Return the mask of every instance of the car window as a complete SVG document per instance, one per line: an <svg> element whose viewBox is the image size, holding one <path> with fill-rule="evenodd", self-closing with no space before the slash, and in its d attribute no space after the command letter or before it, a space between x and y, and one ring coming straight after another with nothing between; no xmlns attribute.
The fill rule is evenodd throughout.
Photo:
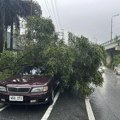
<svg viewBox="0 0 120 120"><path fill-rule="evenodd" d="M40 67L32 66L24 66L20 72L20 74L27 75L42 75L40 74L44 73L45 70L44 67Z"/></svg>

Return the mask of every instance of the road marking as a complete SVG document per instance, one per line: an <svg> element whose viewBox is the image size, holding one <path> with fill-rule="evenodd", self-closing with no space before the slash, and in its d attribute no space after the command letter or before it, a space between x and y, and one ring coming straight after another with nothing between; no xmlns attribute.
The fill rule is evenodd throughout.
<svg viewBox="0 0 120 120"><path fill-rule="evenodd" d="M7 105L5 106L1 108L0 107L0 112L7 108L9 105Z"/></svg>
<svg viewBox="0 0 120 120"><path fill-rule="evenodd" d="M92 110L91 105L89 101L89 98L86 98L85 100L87 112L89 120L95 120L95 118Z"/></svg>
<svg viewBox="0 0 120 120"><path fill-rule="evenodd" d="M53 104L49 106L42 118L41 120L47 120L50 115L55 104L60 94L60 92L58 92L55 97L54 100Z"/></svg>

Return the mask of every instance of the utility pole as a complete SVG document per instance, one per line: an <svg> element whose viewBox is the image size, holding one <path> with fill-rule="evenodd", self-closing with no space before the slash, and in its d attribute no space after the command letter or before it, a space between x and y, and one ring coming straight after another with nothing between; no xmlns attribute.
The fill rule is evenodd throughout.
<svg viewBox="0 0 120 120"><path fill-rule="evenodd" d="M30 9L30 14L32 17L32 11L33 7L32 2L33 4L33 0L31 0L30 5L31 6Z"/></svg>

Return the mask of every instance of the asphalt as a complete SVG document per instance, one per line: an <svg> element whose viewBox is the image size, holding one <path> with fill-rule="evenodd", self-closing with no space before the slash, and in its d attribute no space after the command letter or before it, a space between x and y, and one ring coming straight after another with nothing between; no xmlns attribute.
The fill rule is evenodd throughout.
<svg viewBox="0 0 120 120"><path fill-rule="evenodd" d="M120 75L117 75L114 73L115 72L109 69L106 69L104 75L103 73L104 82L102 87L99 87L95 88L95 92L91 95L90 100L91 105L95 116L96 120L120 120Z"/></svg>
<svg viewBox="0 0 120 120"><path fill-rule="evenodd" d="M19 106L13 105L10 106L1 112L0 113L0 120L40 120L48 107L49 106L44 105L30 106L21 106L17 105Z"/></svg>
<svg viewBox="0 0 120 120"><path fill-rule="evenodd" d="M58 101L57 101L55 106L54 107L50 116L48 119L49 120L88 120L88 118L85 104L85 100L83 99L81 99L75 95L72 94L68 92L64 92L66 93L62 93L59 97Z"/></svg>
<svg viewBox="0 0 120 120"><path fill-rule="evenodd" d="M54 107L53 108L52 112L49 117L48 120L88 120L88 118L85 104L85 100L83 99L81 99L75 95L72 94L68 92L63 92L65 93L61 93ZM49 106L48 105L44 105L28 106L12 105L11 105L4 110L0 112L0 120L40 120Z"/></svg>

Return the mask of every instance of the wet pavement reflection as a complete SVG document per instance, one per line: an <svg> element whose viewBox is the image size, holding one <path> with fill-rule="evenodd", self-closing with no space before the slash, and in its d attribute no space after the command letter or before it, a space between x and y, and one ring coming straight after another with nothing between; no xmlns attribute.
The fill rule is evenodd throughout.
<svg viewBox="0 0 120 120"><path fill-rule="evenodd" d="M106 68L105 73L103 73L104 82L102 87L99 87L95 88L95 92L91 95L90 100L92 107L96 120L120 120L120 75L116 75L112 70Z"/></svg>
<svg viewBox="0 0 120 120"><path fill-rule="evenodd" d="M25 106L21 105L10 105L10 106L6 108L6 109L1 112L0 113L0 120L40 120L44 114L48 107L47 105L37 105L31 106L23 105Z"/></svg>

